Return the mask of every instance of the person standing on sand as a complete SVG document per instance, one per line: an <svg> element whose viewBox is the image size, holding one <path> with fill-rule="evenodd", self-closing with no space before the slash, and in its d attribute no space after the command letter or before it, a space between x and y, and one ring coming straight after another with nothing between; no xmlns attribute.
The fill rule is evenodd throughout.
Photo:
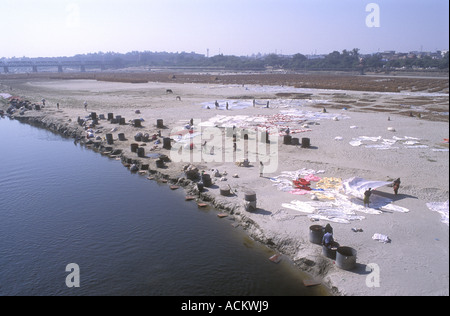
<svg viewBox="0 0 450 316"><path fill-rule="evenodd" d="M396 195L398 194L398 190L401 182L400 183L400 178L396 179L393 183L394 194Z"/></svg>
<svg viewBox="0 0 450 316"><path fill-rule="evenodd" d="M262 161L260 161L260 177L264 177L263 176L264 165Z"/></svg>
<svg viewBox="0 0 450 316"><path fill-rule="evenodd" d="M87 105L88 105L86 100L85 102L84 100L84 107L87 112Z"/></svg>
<svg viewBox="0 0 450 316"><path fill-rule="evenodd" d="M364 206L365 208L367 204L367 207L369 207L370 201L370 197L372 193L371 188L370 188L364 192L364 198L363 203L364 201Z"/></svg>
<svg viewBox="0 0 450 316"><path fill-rule="evenodd" d="M56 105L57 105L57 109L59 110L60 106L58 102Z"/></svg>

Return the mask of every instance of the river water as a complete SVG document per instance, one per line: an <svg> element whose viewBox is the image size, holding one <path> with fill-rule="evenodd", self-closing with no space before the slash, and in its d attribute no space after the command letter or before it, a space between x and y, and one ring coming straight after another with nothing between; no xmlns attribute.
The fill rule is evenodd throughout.
<svg viewBox="0 0 450 316"><path fill-rule="evenodd" d="M305 276L286 259L277 264L268 260L273 251L249 238L243 231L232 226L232 221L226 218L220 219L215 209L201 209L193 202L185 202L183 190L172 191L166 186L131 173L119 162L102 156L54 133L4 118L0 123L0 295L189 295L327 295L323 287L304 287L302 281ZM74 277L75 270L65 269L69 263L76 263L80 273ZM79 287L67 287L66 281L80 280Z"/></svg>

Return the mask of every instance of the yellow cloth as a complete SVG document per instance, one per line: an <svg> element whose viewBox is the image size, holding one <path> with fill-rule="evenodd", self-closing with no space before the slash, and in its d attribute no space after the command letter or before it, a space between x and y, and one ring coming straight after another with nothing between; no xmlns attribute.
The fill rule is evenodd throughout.
<svg viewBox="0 0 450 316"><path fill-rule="evenodd" d="M316 186L317 188L326 189L340 189L342 186L342 180L341 178L329 177L324 177L318 182L317 182Z"/></svg>

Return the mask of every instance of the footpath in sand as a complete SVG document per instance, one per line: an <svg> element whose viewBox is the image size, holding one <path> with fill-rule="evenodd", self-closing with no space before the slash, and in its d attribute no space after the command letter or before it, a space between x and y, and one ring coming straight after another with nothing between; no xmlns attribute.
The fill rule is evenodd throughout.
<svg viewBox="0 0 450 316"><path fill-rule="evenodd" d="M138 172L152 179L182 186L199 201L212 204L233 220L233 225L242 225L251 237L268 245L291 260L338 295L449 295L449 252L448 215L449 183L448 118L431 119L432 115L442 115L427 110L427 104L448 110L448 94L363 92L299 89L280 86L160 83L129 84L86 80L3 80L0 90L0 107L6 114L11 96L18 96L36 104L46 103L42 110L17 110L12 116L20 120L41 125L85 142L87 137L103 151L122 161L129 167L136 165ZM309 226L329 224L333 227L335 240L341 245L353 248L357 253L356 266L350 271L339 269L335 260L322 256L322 247L309 241ZM194 153L192 163L198 170L210 174L214 185L199 193L195 181L187 180L183 168L188 162L165 161L165 168L157 168L155 158L161 154L174 158L180 152ZM236 152L231 145L221 148L206 131L222 131L225 140L227 131L233 134L233 126L238 133L245 129L249 138L245 143L243 134L238 136ZM265 128L277 128L270 135L271 143L258 148L253 142ZM245 190L253 190L256 195L256 210L247 211L244 206ZM374 190L369 209L362 205L362 193L370 185ZM150 138L160 130L162 136L146 142L134 140L137 133L149 134ZM286 127L290 130L291 138L299 138L299 145L284 144ZM109 112L126 119L123 125L106 120ZM104 116L95 127L90 128L91 112ZM145 153L142 157L131 151L131 143L138 143ZM171 145L176 151L163 148L163 137L172 137ZM391 184L397 178L401 179L399 193L395 196ZM293 180L304 179L309 183L302 187L293 185ZM114 144L107 145L106 134L112 134ZM248 166L236 165L246 157L250 160ZM224 188L231 189L228 197L219 194ZM266 162L261 177L259 163L260 159ZM302 148L302 138L309 139L309 146ZM192 133L187 128L192 118L194 125ZM156 127L157 120L163 120L164 128ZM265 157L251 152L259 152L266 149ZM191 139L195 146L193 152L189 150ZM413 108L415 114L410 117L407 113ZM136 118L142 127L134 127ZM119 134L124 134L125 140L119 140ZM271 157L271 163L265 160L267 155Z"/></svg>

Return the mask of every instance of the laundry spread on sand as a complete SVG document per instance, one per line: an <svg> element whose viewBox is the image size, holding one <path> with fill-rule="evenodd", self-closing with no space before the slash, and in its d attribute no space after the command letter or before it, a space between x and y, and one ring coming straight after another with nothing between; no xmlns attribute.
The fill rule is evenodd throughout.
<svg viewBox="0 0 450 316"><path fill-rule="evenodd" d="M309 111L298 109L290 109L286 110L283 110L279 112L283 115L297 117L298 119L302 118L301 119L310 121L331 120L340 120L347 119L351 118L348 115L340 113L331 113L320 111Z"/></svg>
<svg viewBox="0 0 450 316"><path fill-rule="evenodd" d="M209 109L226 110L227 108L227 102L228 104L228 110L232 110L245 109L245 108L253 106L252 101L250 100L216 100L218 101L214 101L204 102L201 104L203 109Z"/></svg>
<svg viewBox="0 0 450 316"><path fill-rule="evenodd" d="M287 108L307 106L313 106L317 104L322 104L327 102L327 100L320 100L298 99L257 99L226 99L224 100L217 100L205 102L201 103L202 108L205 109L230 110L238 110L245 109L251 107L263 108L267 108L267 104L269 104L269 108Z"/></svg>
<svg viewBox="0 0 450 316"><path fill-rule="evenodd" d="M364 146L366 148L371 148L379 150L383 150L403 148L413 149L420 148L428 148L428 145L421 144L420 139L418 138L406 136L402 137L393 136L392 138L384 138L381 136L376 137L362 136L352 138L349 144L354 147Z"/></svg>
<svg viewBox="0 0 450 316"><path fill-rule="evenodd" d="M358 215L352 210L344 207L340 207L334 202L312 201L307 202L296 200L294 200L289 203L282 203L282 207L308 214L309 219L321 220L325 220L333 222L344 223L349 223L356 220L362 220L366 217Z"/></svg>
<svg viewBox="0 0 450 316"><path fill-rule="evenodd" d="M295 171L284 171L278 176L270 178L276 188L281 191L287 192L291 192L295 194L301 194L305 191L309 191L304 194L310 193L309 190L303 190L302 193L299 189L295 187L293 181L304 178L307 181L321 181L317 174L324 173L324 170L316 170L303 168Z"/></svg>
<svg viewBox="0 0 450 316"><path fill-rule="evenodd" d="M441 222L446 224L449 225L449 200L445 201L447 202L431 202L426 204L430 211L439 212L437 213L441 214Z"/></svg>
<svg viewBox="0 0 450 316"><path fill-rule="evenodd" d="M363 199L365 191L370 188L374 190L380 187L392 184L392 182L382 181L369 181L359 177L354 177L343 181L342 184L343 192L348 195L351 195L355 197Z"/></svg>
<svg viewBox="0 0 450 316"><path fill-rule="evenodd" d="M340 189L342 185L342 181L341 178L331 177L325 177L321 179L320 179L317 184L316 186L317 188L326 189L331 189L338 190Z"/></svg>
<svg viewBox="0 0 450 316"><path fill-rule="evenodd" d="M405 213L410 211L406 208L393 204L391 199L376 194L376 189L385 186L392 184L392 182L382 181L369 181L358 177L354 177L343 181L342 186L342 191L347 195L352 196L351 200L353 203L362 204L361 201L364 197L364 193L367 189L371 188L373 192L370 198L370 208L377 209L383 211L387 211Z"/></svg>
<svg viewBox="0 0 450 316"><path fill-rule="evenodd" d="M278 114L273 115L258 115L254 116L240 115L227 116L223 115L217 115L211 118L207 121L199 124L200 127L234 128L252 131L260 131L258 132L266 131L270 134L275 133L279 136L285 135L284 130L290 128L290 133L295 134L310 131L311 129L298 126L298 128L291 128L295 124L300 124L304 121L299 118L297 122L295 117Z"/></svg>
<svg viewBox="0 0 450 316"><path fill-rule="evenodd" d="M0 98L7 99L12 97L13 96L7 93L0 93Z"/></svg>
<svg viewBox="0 0 450 316"><path fill-rule="evenodd" d="M391 182L381 181L371 181L356 177L341 181L341 178L325 177L317 182L314 188L310 191L304 190L303 194L312 194L317 199L313 201L304 201L294 200L289 203L282 203L282 207L299 212L306 213L309 218L316 220L323 220L340 223L349 223L352 221L365 219L360 213L375 215L379 215L385 212L395 212L406 213L410 211L407 208L401 207L392 203L391 199L376 194L375 189L392 183ZM314 170L303 169L296 172L285 172L280 176L271 179L276 187L280 190L298 195L302 193L295 191L289 190L288 180L294 177L297 177L303 173L308 172L313 175ZM371 195L370 202L370 207L365 207L363 201L364 191L371 187L375 193Z"/></svg>
<svg viewBox="0 0 450 316"><path fill-rule="evenodd" d="M266 130L271 133L276 130L279 136L285 135L285 130L289 128L290 134L294 134L311 131L311 126L323 119L334 120L339 120L349 118L347 115L341 114L337 114L325 113L317 111L306 111L298 109L290 109L288 110L283 110L276 114L256 115L250 116L252 115L217 115L209 119L208 121L200 123L199 126L204 127L208 127L235 128L253 130ZM242 105L242 103L236 103L235 106ZM218 109L220 109L220 102L219 105Z"/></svg>

